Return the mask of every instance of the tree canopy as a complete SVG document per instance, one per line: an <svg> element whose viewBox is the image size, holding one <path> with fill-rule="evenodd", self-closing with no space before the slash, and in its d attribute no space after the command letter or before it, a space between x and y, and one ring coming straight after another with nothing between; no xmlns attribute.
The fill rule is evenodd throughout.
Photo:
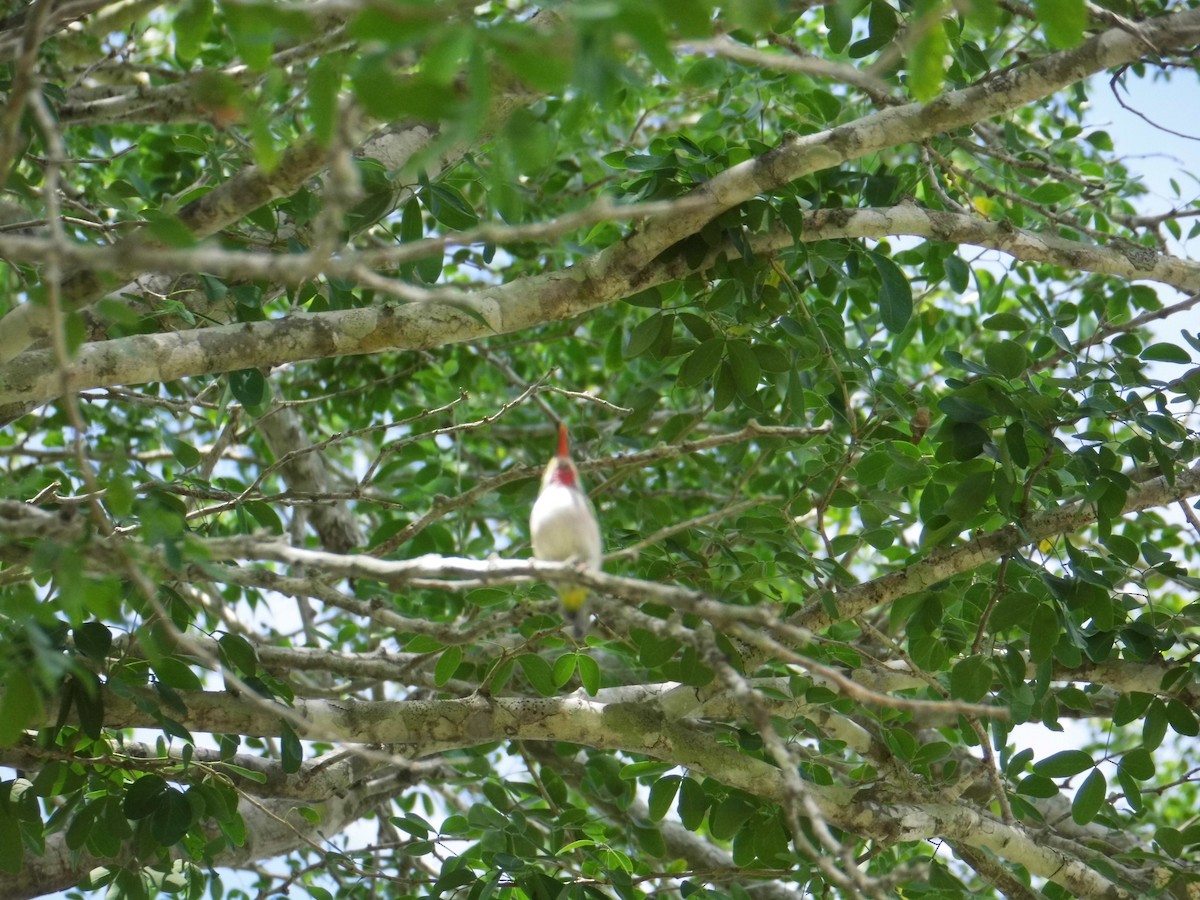
<svg viewBox="0 0 1200 900"><path fill-rule="evenodd" d="M0 899L78 888L124 897L730 898L1193 897L1200 888L1200 629L1196 334L1200 164L1171 159L1173 198L1151 197L1121 155L1120 137L1085 117L1096 93L1196 76L1200 3L1151 0L566 0L545 4L416 0L41 0L2 6L0 155ZM561 419L599 516L607 552L602 572L529 558L528 516ZM590 587L590 628L582 640L563 624L554 585Z"/></svg>

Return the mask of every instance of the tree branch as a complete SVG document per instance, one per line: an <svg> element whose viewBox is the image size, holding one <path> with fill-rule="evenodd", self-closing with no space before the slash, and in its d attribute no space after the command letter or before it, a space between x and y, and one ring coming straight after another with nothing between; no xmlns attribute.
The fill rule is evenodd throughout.
<svg viewBox="0 0 1200 900"><path fill-rule="evenodd" d="M307 722L306 735L315 740L409 745L416 757L503 740L564 741L594 748L643 754L697 771L734 788L781 804L788 791L778 768L736 749L702 727L665 717L659 709L644 703L607 705L575 696L554 698L493 698L478 695L459 700L355 702L298 701L289 709ZM945 802L891 802L864 789L855 794L848 787L806 783L805 788L829 823L885 843L942 838L989 851L1038 875L1057 882L1082 899L1128 896L1105 877L1064 852L1044 846L1035 834L970 808ZM255 703L225 693L179 692L188 712L180 720L189 730L264 736L278 734L280 720ZM130 700L105 693L106 727L157 727L154 716ZM1125 868L1121 874L1136 884L1147 875Z"/></svg>
<svg viewBox="0 0 1200 900"><path fill-rule="evenodd" d="M652 218L643 229L564 272L550 273L472 295L442 294L407 315L372 316L367 309L227 327L248 328L259 347L279 346L276 363L336 354L368 353L386 349L420 349L524 329L545 321L567 318L649 286L654 260L676 242L696 232L718 214L754 196L817 170L1005 112L1047 96L1095 71L1139 58L1143 42L1121 29L1111 29L1072 49L1038 59L1023 69L998 73L975 86L946 93L927 104L908 104L864 116L855 122L811 135L790 138L773 151L724 171L692 192L684 211ZM86 347L77 358L75 374L81 387L173 379L187 375L261 366L263 353L233 339L226 344L211 341L202 348L181 349L153 344L154 335L124 338L135 343L101 351L104 367L98 372L96 351ZM254 166L180 210L180 220L197 236L209 235L272 199L292 193L325 163L325 149L310 140L288 150L281 165L269 176ZM45 383L32 390L49 361L39 352L0 375L0 403L14 403L28 385L28 399L45 400L56 395ZM1161 17L1145 28L1142 35L1165 50L1193 44L1200 31L1200 9ZM6 318L0 346L0 361L8 360L31 342L42 327L37 307L26 304ZM97 274L85 270L63 286L68 305L78 305L97 296L105 283ZM160 352L187 362L153 371L135 363L135 358L150 359ZM145 238L137 234L117 245L133 260L138 249L146 250ZM518 294L538 300L504 303ZM206 329L186 338L203 342ZM307 320L313 328L300 327L296 320ZM295 257L288 264L301 268Z"/></svg>
<svg viewBox="0 0 1200 900"><path fill-rule="evenodd" d="M1096 522L1097 514L1093 506L1083 500L1030 515L1018 525L1010 525L973 539L960 546L936 550L931 556L913 563L901 570L838 592L825 601L812 601L791 620L793 624L816 632L827 628L835 622L845 621L872 608L918 592L938 582L996 560L1022 547L1052 536L1071 533ZM1171 483L1165 476L1145 482L1129 493L1122 510L1122 515L1162 505L1200 493L1200 467L1179 472Z"/></svg>
<svg viewBox="0 0 1200 900"><path fill-rule="evenodd" d="M140 335L86 344L78 350L72 365L73 380L81 389L157 381L334 356L401 350L421 350L535 327L622 298L628 285L583 279L583 266L468 292L449 289L423 293L428 299L392 305L311 314L299 313L268 321L232 324L178 333ZM1026 261L1049 263L1128 278L1156 280L1192 293L1200 291L1200 265L1120 241L1108 248L1012 228L966 215L922 209L911 203L883 209L823 210L806 214L800 240L805 242L843 238L879 238L901 234L992 248ZM151 269L210 272L228 277L266 278L291 285L309 279L320 261L310 254L278 255L236 253L209 248L181 251L128 247L122 251ZM59 394L61 381L48 350L24 352L0 369L0 405L50 400ZM680 255L661 260L642 273L642 289L692 272L692 266ZM11 249L19 259L44 253L41 239L0 235L0 255ZM798 238L780 227L766 235L751 236L751 246L759 253L790 247ZM333 275L358 263L331 261L324 270ZM93 259L110 251L78 247L79 257Z"/></svg>

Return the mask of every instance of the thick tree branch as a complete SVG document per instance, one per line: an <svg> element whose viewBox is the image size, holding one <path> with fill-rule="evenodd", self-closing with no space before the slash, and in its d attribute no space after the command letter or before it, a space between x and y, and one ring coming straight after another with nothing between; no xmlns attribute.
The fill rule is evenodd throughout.
<svg viewBox="0 0 1200 900"><path fill-rule="evenodd" d="M416 757L502 740L564 741L594 748L639 753L689 768L756 796L783 803L788 790L779 769L726 744L716 736L689 723L671 720L649 704L603 704L576 696L556 698L494 698L475 696L460 700L359 702L299 701L290 709L307 722L306 735L312 739L340 742L406 744ZM989 851L1066 887L1076 896L1086 898L1132 897L1079 860L1043 845L1033 833L970 808L944 802L898 802L864 791L854 794L850 788L806 783L805 789L831 824L886 843L942 838ZM189 730L266 736L278 733L280 719L263 709L263 705L226 694L180 692L188 711L180 720ZM105 697L107 727L156 727L155 718L131 701L110 695ZM1124 868L1120 874L1135 883L1148 878L1147 874Z"/></svg>
<svg viewBox="0 0 1200 900"><path fill-rule="evenodd" d="M288 148L276 168L269 173L257 166L251 166L234 176L222 185L183 207L176 217L197 238L208 236L274 199L291 195L310 177L322 168L327 160L327 149L318 140L308 139ZM98 298L108 289L129 280L143 270L133 262L136 252L151 253L164 246L142 232L137 232L115 244L112 249L119 253L129 253L127 263L105 270L81 269L63 280L63 303L72 309ZM7 360L43 335L46 322L42 307L26 303L16 308L3 318L4 327L0 337L0 361Z"/></svg>
<svg viewBox="0 0 1200 900"><path fill-rule="evenodd" d="M115 768L138 772L156 771L169 780L181 783L194 783L215 774L230 781L240 792L259 797L319 802L346 790L384 765L378 758L349 750L345 750L306 760L297 773L284 773L280 760L248 754L226 755L214 748L192 747L186 755L170 748L164 756L159 748L135 742L126 742L109 754L91 757L54 748L40 748L29 742L19 747L0 749L0 765L25 769L38 769L49 761L57 759L80 765ZM246 777L245 772L253 773L255 777Z"/></svg>
<svg viewBox="0 0 1200 900"><path fill-rule="evenodd" d="M279 339L277 363L337 354L369 353L385 349L421 349L524 329L548 320L567 318L642 289L654 281L652 262L672 245L694 233L716 215L752 197L820 169L1006 112L1048 95L1098 70L1134 60L1142 53L1142 42L1121 29L1112 29L1070 50L1040 58L1023 69L999 73L973 87L946 93L930 103L891 108L817 134L790 139L774 151L725 171L691 193L686 210L650 219L645 228L564 272L547 274L466 297L456 294L442 295L406 315L372 316L361 310L324 314L324 320L294 316L276 323L254 323L252 345L271 346ZM263 364L261 355L230 336L230 344L209 343L201 349L132 345L100 352L84 350L77 359L75 376L82 387L164 380L205 372L226 371ZM197 236L208 235L276 197L289 195L324 164L325 150L311 140L289 150L271 177L253 167L183 209L180 219ZM24 363L0 374L0 403L15 403L14 393L35 401L55 396L46 384L33 391L36 372L48 369L44 354L30 354ZM1146 27L1145 36L1166 50L1194 44L1200 34L1200 9L1162 17ZM42 326L37 308L27 305L5 319L0 361L7 360L29 344ZM96 274L86 270L63 285L67 303L76 306L99 295L104 281ZM158 352L187 362L158 371L134 364L132 357L153 358ZM120 244L131 256L146 245L137 234ZM504 302L519 293L538 302ZM122 340L145 343L153 335Z"/></svg>
<svg viewBox="0 0 1200 900"><path fill-rule="evenodd" d="M278 460L287 457L280 467L280 473L290 490L318 495L330 492L333 476L321 454L300 452L314 445L298 410L290 406L279 406L257 420L255 425ZM349 504L344 500L312 505L308 510L308 519L321 540L321 545L332 552L346 552L364 543L360 524Z"/></svg>
<svg viewBox="0 0 1200 900"><path fill-rule="evenodd" d="M893 90L889 84L871 73L855 66L830 60L809 54L774 52L766 52L736 41L724 34L708 40L688 42L685 46L699 53L711 53L746 65L773 71L807 75L814 78L832 80L860 88L874 99L890 98Z"/></svg>
<svg viewBox="0 0 1200 900"><path fill-rule="evenodd" d="M576 312L581 301L590 309L626 296L622 283L583 281L578 267L559 273L544 274L468 293L455 290L416 293L429 299L373 307L312 314L296 314L269 321L227 325L185 332L133 336L83 345L72 362L73 378L81 388L143 383L327 357L399 350L422 350L531 328ZM1023 261L1050 263L1129 278L1160 281L1188 292L1200 291L1200 265L1122 242L1103 247L1004 226L966 215L925 210L910 203L885 209L823 210L806 215L800 241L916 235L951 243L965 243L999 250ZM358 268L358 262L322 261L310 254L281 255L241 254L209 248L181 252L129 246L122 251L149 269L209 272L234 277L298 284L310 278L315 267L331 275L346 275ZM61 382L48 351L27 351L0 369L0 405L48 400L58 395ZM643 274L642 288L690 274L692 268L681 255L658 260ZM0 255L9 250L19 259L46 252L40 239L0 235ZM786 248L798 240L792 233L779 229L750 240L759 253ZM78 247L72 252L95 263L109 251Z"/></svg>
<svg viewBox="0 0 1200 900"><path fill-rule="evenodd" d="M1130 280L1147 280L1169 285L1187 293L1200 292L1200 263L1159 253L1114 236L1110 244L1104 246L1062 238L1053 233L1014 228L1006 222L993 222L974 216L924 209L910 202L892 208L851 210L820 210L805 216L803 241L845 238L883 239L893 235L918 236L945 243L966 244L1000 251L1020 262L1048 263L1072 270L1117 276ZM783 249L795 242L795 237L779 229L764 240L763 249Z"/></svg>
<svg viewBox="0 0 1200 900"><path fill-rule="evenodd" d="M926 104L913 103L867 115L847 124L810 135L793 137L769 153L726 170L694 190L690 196L705 202L676 217L654 219L643 229L605 251L588 266L591 278L627 280L632 289L641 289L641 271L672 245L701 229L710 219L750 198L778 188L805 175L901 144L915 141L1008 112L1052 94L1098 71L1137 60L1145 50L1144 41L1117 27L1100 34L1071 49L1039 58L1020 68L994 73L974 86L945 93ZM1142 35L1164 51L1193 46L1200 38L1200 9L1159 17L1145 24Z"/></svg>
<svg viewBox="0 0 1200 900"><path fill-rule="evenodd" d="M197 239L207 238L275 199L292 195L309 179L330 164L331 149L312 137L298 141L284 150L277 165L270 172L257 165L247 167L217 187L180 209L175 218ZM63 282L63 305L78 309L139 274L154 270L143 263L167 247L141 229L106 248L89 248L109 256L109 261L99 265L82 264ZM362 145L362 155L382 160L390 169L399 166L429 147L438 137L437 129L425 124L406 124L380 131ZM26 302L5 315L0 333L0 365L46 335L47 320L42 307ZM500 122L529 97L523 89L511 84L494 98L489 111L489 125ZM341 127L357 141L367 128L358 115L349 115ZM70 248L55 244L50 249L56 255L70 256ZM462 148L445 148L449 156L462 152ZM292 265L299 264L293 255Z"/></svg>
<svg viewBox="0 0 1200 900"><path fill-rule="evenodd" d="M317 804L320 820L312 823L298 810L295 800L268 800L242 803L240 811L245 824L246 841L240 846L229 846L214 855L214 865L221 867L244 867L301 849L323 846L329 837L344 829L363 815L375 800L367 785L359 785ZM0 900L24 900L75 887L83 876L97 866L121 864L123 859L98 858L84 850L68 847L65 831L59 831L47 837L43 855L25 853L21 872L5 875L0 885Z"/></svg>
<svg viewBox="0 0 1200 900"><path fill-rule="evenodd" d="M986 563L996 561L1022 547L1056 535L1071 533L1097 522L1096 508L1083 500L1031 515L1018 525L1009 525L953 548L938 548L931 556L913 563L901 570L837 592L825 601L813 601L793 618L792 623L815 632L827 628L835 622L844 621L877 606L920 591L938 582L971 570ZM1163 476L1144 483L1129 493L1122 510L1125 514L1163 505L1200 493L1200 467L1179 472L1171 483Z"/></svg>

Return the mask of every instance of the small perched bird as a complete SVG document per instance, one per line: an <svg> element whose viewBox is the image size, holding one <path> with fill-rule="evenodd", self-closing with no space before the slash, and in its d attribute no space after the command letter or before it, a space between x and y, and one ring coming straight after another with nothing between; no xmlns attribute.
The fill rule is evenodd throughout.
<svg viewBox="0 0 1200 900"><path fill-rule="evenodd" d="M602 549L599 526L593 505L581 486L577 469L569 455L569 441L566 426L560 423L558 430L558 452L545 469L539 494L531 512L530 527L534 557L540 560L573 562L582 567L600 570ZM573 624L576 637L582 638L586 623L584 607L588 594L587 587L561 586L558 590L565 618Z"/></svg>

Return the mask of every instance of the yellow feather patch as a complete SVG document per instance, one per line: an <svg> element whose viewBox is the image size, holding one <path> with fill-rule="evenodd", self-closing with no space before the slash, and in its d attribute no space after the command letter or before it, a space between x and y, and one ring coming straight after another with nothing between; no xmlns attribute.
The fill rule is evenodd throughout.
<svg viewBox="0 0 1200 900"><path fill-rule="evenodd" d="M584 588L571 588L559 590L559 594L560 600L564 608L569 612L576 612L582 608L588 596L588 589Z"/></svg>

